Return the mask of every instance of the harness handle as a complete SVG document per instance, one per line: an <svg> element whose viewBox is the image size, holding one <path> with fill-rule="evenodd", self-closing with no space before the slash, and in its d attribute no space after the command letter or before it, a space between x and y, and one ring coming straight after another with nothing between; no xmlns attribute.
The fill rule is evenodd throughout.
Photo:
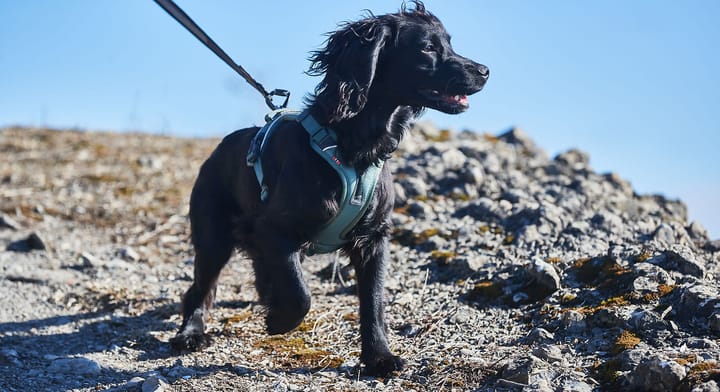
<svg viewBox="0 0 720 392"><path fill-rule="evenodd" d="M241 76L264 97L266 103L271 110L275 110L287 107L290 95L289 90L277 89L267 92L264 87L251 76L244 68L233 61L204 31L176 4L171 0L153 0L178 22L235 71ZM279 106L273 104L272 96L278 96L285 97L284 102Z"/></svg>

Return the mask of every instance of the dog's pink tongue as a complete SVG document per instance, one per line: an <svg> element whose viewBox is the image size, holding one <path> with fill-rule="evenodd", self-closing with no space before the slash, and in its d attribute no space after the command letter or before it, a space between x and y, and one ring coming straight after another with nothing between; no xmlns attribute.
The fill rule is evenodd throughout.
<svg viewBox="0 0 720 392"><path fill-rule="evenodd" d="M448 95L444 96L444 99L450 102L457 103L463 105L467 105L468 101L466 95L458 95L450 96L452 95Z"/></svg>

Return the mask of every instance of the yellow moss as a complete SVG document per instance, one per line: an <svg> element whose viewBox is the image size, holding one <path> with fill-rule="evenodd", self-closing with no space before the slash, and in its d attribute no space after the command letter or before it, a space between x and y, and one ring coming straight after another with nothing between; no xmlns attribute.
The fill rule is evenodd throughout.
<svg viewBox="0 0 720 392"><path fill-rule="evenodd" d="M358 314L354 312L350 312L348 313L347 313L342 316L343 320L356 322L359 321L360 318Z"/></svg>
<svg viewBox="0 0 720 392"><path fill-rule="evenodd" d="M577 295L576 295L572 293L565 293L561 298L561 303L567 303L571 302L577 298Z"/></svg>
<svg viewBox="0 0 720 392"><path fill-rule="evenodd" d="M610 307L622 306L629 305L629 301L627 299L624 295L620 295L622 296L611 297L606 299L602 301L598 307L598 309Z"/></svg>
<svg viewBox="0 0 720 392"><path fill-rule="evenodd" d="M490 231L490 227L487 225L483 225L478 228L478 230L479 232L484 234Z"/></svg>
<svg viewBox="0 0 720 392"><path fill-rule="evenodd" d="M290 350L298 350L306 348L306 343L304 339L300 337L288 338L284 336L270 336L254 343L253 346L257 348L279 352L284 352Z"/></svg>
<svg viewBox="0 0 720 392"><path fill-rule="evenodd" d="M720 367L717 361L705 361L695 365L690 369L689 374L695 374L703 372L717 371L720 370Z"/></svg>
<svg viewBox="0 0 720 392"><path fill-rule="evenodd" d="M303 320L300 325L296 327L293 331L305 332L312 331L314 324L315 323L307 320Z"/></svg>
<svg viewBox="0 0 720 392"><path fill-rule="evenodd" d="M472 198L467 194L462 192L455 192L451 194L450 197L452 200L461 201L468 201Z"/></svg>
<svg viewBox="0 0 720 392"><path fill-rule="evenodd" d="M636 256L635 261L638 262L644 262L651 258L652 257L652 253L646 250L640 254Z"/></svg>
<svg viewBox="0 0 720 392"><path fill-rule="evenodd" d="M504 245L508 245L512 244L515 239L514 235L513 234L509 234L504 238L503 243Z"/></svg>
<svg viewBox="0 0 720 392"><path fill-rule="evenodd" d="M554 264L558 264L561 263L562 259L558 257L548 257L545 261L548 263Z"/></svg>
<svg viewBox="0 0 720 392"><path fill-rule="evenodd" d="M485 133L485 134L482 135L485 141L492 143L497 143L500 139L496 136Z"/></svg>
<svg viewBox="0 0 720 392"><path fill-rule="evenodd" d="M587 258L580 258L575 261L573 265L574 268L578 268L579 269L583 268L586 263L593 259L585 257Z"/></svg>
<svg viewBox="0 0 720 392"><path fill-rule="evenodd" d="M502 286L500 283L488 280L477 282L470 292L468 296L470 300L476 300L482 298L496 298L500 297L503 293Z"/></svg>
<svg viewBox="0 0 720 392"><path fill-rule="evenodd" d="M221 321L225 324L233 324L245 321L249 319L252 315L251 311L246 310L242 312L224 319Z"/></svg>
<svg viewBox="0 0 720 392"><path fill-rule="evenodd" d="M451 135L452 135L451 131L446 129L444 129L439 132L439 134L435 135L424 134L425 137L427 141L442 142L448 141L451 139Z"/></svg>
<svg viewBox="0 0 720 392"><path fill-rule="evenodd" d="M125 180L120 177L110 174L104 173L106 174L88 174L81 176L81 179L87 180L91 182L100 183L117 182L121 182Z"/></svg>
<svg viewBox="0 0 720 392"><path fill-rule="evenodd" d="M310 347L304 339L299 337L289 338L282 336L270 336L253 344L254 347L269 351L277 355L285 357L285 365L295 367L338 367L343 363L343 359L325 350Z"/></svg>
<svg viewBox="0 0 720 392"><path fill-rule="evenodd" d="M613 354L617 354L623 351L636 347L641 341L641 339L631 332L626 330L624 330L618 337L615 342L613 347L610 352Z"/></svg>
<svg viewBox="0 0 720 392"><path fill-rule="evenodd" d="M598 361L593 364L593 368L596 378L602 383L609 383L613 382L617 380L620 374L620 362L616 359L612 359L608 361L603 363Z"/></svg>
<svg viewBox="0 0 720 392"><path fill-rule="evenodd" d="M645 302L652 302L657 300L671 293L675 289L676 285L672 285L658 284L658 292L649 293L645 294L642 298Z"/></svg>
<svg viewBox="0 0 720 392"><path fill-rule="evenodd" d="M437 250L431 251L431 259L432 259L442 265L446 265L458 255L454 252L450 251Z"/></svg>

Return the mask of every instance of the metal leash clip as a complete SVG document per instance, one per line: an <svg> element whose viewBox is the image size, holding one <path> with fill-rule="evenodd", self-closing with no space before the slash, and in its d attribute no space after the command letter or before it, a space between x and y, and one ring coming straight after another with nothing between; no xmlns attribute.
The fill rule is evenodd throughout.
<svg viewBox="0 0 720 392"><path fill-rule="evenodd" d="M265 95L265 100L268 106L273 110L283 109L287 107L289 101L290 95L290 91L282 89L274 89ZM275 105L273 101L273 96L285 97L283 103L279 106Z"/></svg>

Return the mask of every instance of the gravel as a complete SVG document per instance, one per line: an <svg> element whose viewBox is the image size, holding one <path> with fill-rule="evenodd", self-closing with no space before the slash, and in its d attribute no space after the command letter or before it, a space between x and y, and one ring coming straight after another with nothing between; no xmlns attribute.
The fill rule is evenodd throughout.
<svg viewBox="0 0 720 392"><path fill-rule="evenodd" d="M167 342L179 327L179 299L192 281L192 259L187 214L188 196L198 168L219 140L21 128L0 129L0 390L230 391L461 390L530 390L547 391L652 390L717 391L720 378L720 284L720 240L710 238L700 222L688 222L685 204L656 195L640 195L617 173L595 173L585 152L573 149L550 159L523 131L514 129L497 136L465 131L457 133L418 123L389 163L396 175L397 201L392 219L395 224L386 286L387 318L391 348L409 362L405 370L388 379L371 378L358 373L359 337L354 277L341 256L310 257L303 265L314 303L304 323L290 334L270 337L264 332L262 307L257 304L250 265L242 254L236 254L221 276L209 331L215 343L203 352L172 356Z"/></svg>

